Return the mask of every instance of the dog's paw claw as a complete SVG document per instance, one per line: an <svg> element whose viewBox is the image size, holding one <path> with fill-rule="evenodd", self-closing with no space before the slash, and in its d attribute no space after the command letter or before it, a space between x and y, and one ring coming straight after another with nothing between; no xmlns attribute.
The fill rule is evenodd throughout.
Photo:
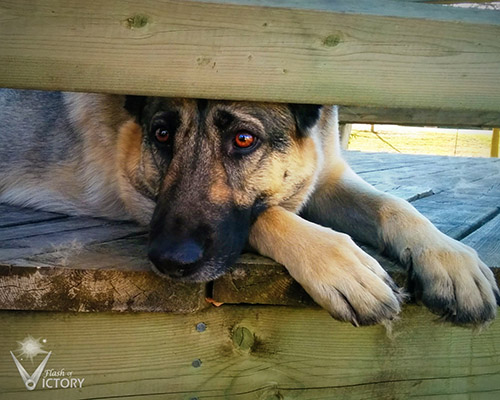
<svg viewBox="0 0 500 400"><path fill-rule="evenodd" d="M347 235L321 228L322 235L318 235L315 245L316 251L301 259L301 263L287 265L288 270L318 304L328 311L332 317L340 321L349 322L354 326L372 325L392 320L401 310L401 306L404 296L392 279L376 260L359 248Z"/></svg>
<svg viewBox="0 0 500 400"><path fill-rule="evenodd" d="M399 290L394 290L381 279L370 271L365 271L366 276L360 276L358 279L348 275L337 282L332 283L328 285L304 286L317 303L327 310L333 318L345 322L349 322L356 327L372 325L394 320L401 310L401 305L404 297Z"/></svg>
<svg viewBox="0 0 500 400"><path fill-rule="evenodd" d="M436 249L427 249L412 255L412 275L420 292L417 296L432 312L440 316L442 320L459 325L481 325L495 319L499 302L499 291L492 271L480 260L475 251L462 244L448 238L447 247Z"/></svg>

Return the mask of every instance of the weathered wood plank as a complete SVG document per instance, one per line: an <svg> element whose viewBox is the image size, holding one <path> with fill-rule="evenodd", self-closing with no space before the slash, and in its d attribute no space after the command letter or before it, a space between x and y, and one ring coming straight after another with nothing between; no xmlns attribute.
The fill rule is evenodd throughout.
<svg viewBox="0 0 500 400"><path fill-rule="evenodd" d="M0 228L0 236L3 241L25 238L30 238L34 236L45 235L56 233L63 233L77 229L83 229L109 225L111 222L94 218L69 217L62 220L34 222L29 224L18 225L5 228ZM111 224L116 225L116 222Z"/></svg>
<svg viewBox="0 0 500 400"><path fill-rule="evenodd" d="M7 264L0 264L0 305L1 309L20 310L76 311L136 311L185 313L199 310L207 306L205 284L177 282L157 276L152 270L146 254L147 244L147 237L142 236L91 245L70 247L28 258L13 260Z"/></svg>
<svg viewBox="0 0 500 400"><path fill-rule="evenodd" d="M11 400L63 398L69 400L126 398L201 399L253 400L258 399L376 399L469 398L494 399L500 397L500 322L496 321L479 335L469 330L433 322L435 318L422 308L411 306L405 307L401 320L393 325L393 339L389 338L383 327L356 328L333 320L322 310L287 307L223 306L191 315L147 314L128 314L0 313L0 397ZM42 379L33 393L27 392L10 356L28 334L45 340L44 349L52 352L47 369L71 371L74 377L85 379L81 389L41 389ZM23 360L23 364L31 372L30 361ZM37 366L44 354L33 359ZM205 329L195 329L199 323L204 323Z"/></svg>
<svg viewBox="0 0 500 400"><path fill-rule="evenodd" d="M252 253L245 253L238 261L231 270L231 272L214 281L212 289L212 295L215 300L222 303L237 304L243 303L248 304L265 304L299 306L315 306L314 302L301 286L290 276L285 267L268 258Z"/></svg>
<svg viewBox="0 0 500 400"><path fill-rule="evenodd" d="M160 278L150 270L138 272L125 271L118 268L114 270L56 268L46 268L8 267L0 265L0 300L1 310L15 310L85 312L105 312L110 311L191 313L207 307L205 284L189 284Z"/></svg>
<svg viewBox="0 0 500 400"><path fill-rule="evenodd" d="M424 166L435 168L444 169L451 165L461 165L465 164L469 166L475 165L487 171L484 160L480 158L454 157L448 156L441 156L414 154L391 153L389 157L388 153L371 153L349 150L342 153L344 157L358 174L363 174L371 172L381 172L397 168L408 167L413 167L417 169ZM423 173L427 173L427 169L422 169Z"/></svg>
<svg viewBox="0 0 500 400"><path fill-rule="evenodd" d="M496 0L475 2L477 1L429 0L379 0L375 1L369 0L358 0L355 5L351 0L337 0L334 5L328 0L313 0L306 2L299 0L288 0L287 2L272 0L259 0L258 2L254 0L201 0L201 2L208 3L230 4L252 6L258 5L266 7L283 7L297 9L323 11L331 11L333 10L349 14L357 14L377 16L389 16L405 18L412 18L460 22L470 22L486 24L496 24L495 18L497 14L493 13L485 14L472 9L467 10L442 7L441 4L476 3L491 3Z"/></svg>
<svg viewBox="0 0 500 400"><path fill-rule="evenodd" d="M59 219L64 219L68 217L66 215L29 209L22 209L18 207L11 206L3 204L0 204L0 228L3 228L21 225L37 222L52 221ZM3 237L1 233L0 237Z"/></svg>
<svg viewBox="0 0 500 400"><path fill-rule="evenodd" d="M500 216L498 212L496 217L485 224L465 238L463 240L464 243L474 248L482 257L484 262L492 266L500 267Z"/></svg>
<svg viewBox="0 0 500 400"><path fill-rule="evenodd" d="M461 110L423 109L401 109L386 107L353 107L343 106L339 108L339 118L341 123L384 124L390 124L420 126L473 127L493 128L500 125L500 112L486 112Z"/></svg>
<svg viewBox="0 0 500 400"><path fill-rule="evenodd" d="M53 232L49 232L36 234L36 227L29 227L32 225L27 225L28 231L33 233L33 236L23 237L19 237L0 241L0 261L5 262L23 257L26 258L47 252L61 251L67 248L72 249L77 248L81 248L88 244L114 240L137 234L144 232L144 228L132 223L114 223L110 221L96 220L93 221L89 219L88 222L89 226L80 227L77 223L73 222L71 227L64 223L58 224L58 228ZM45 229L50 231L50 227L44 224Z"/></svg>
<svg viewBox="0 0 500 400"><path fill-rule="evenodd" d="M85 245L76 245L55 249L48 250L40 254L36 254L29 257L9 260L9 265L21 267L23 266L32 267L60 267L85 270L88 269L109 270L119 269L123 271L144 272L148 272L152 268L147 256L147 247L148 239L147 234L140 235L132 234L127 237L101 242L89 243Z"/></svg>
<svg viewBox="0 0 500 400"><path fill-rule="evenodd" d="M498 112L500 101L500 19L497 12L459 9L428 4L387 0L351 2L346 1L332 2L319 0L305 3L294 0L278 1L213 1L164 0L158 7L158 0L147 0L140 3L111 0L103 2L15 0L2 2L0 6L0 85L5 87L51 89L245 100L255 100L373 106L390 106L398 108L435 108Z"/></svg>
<svg viewBox="0 0 500 400"><path fill-rule="evenodd" d="M497 205L500 192L500 160L494 159L443 157L416 155L393 154L389 157L383 153L370 153L370 155L354 152L346 152L345 156L355 171L368 182L381 190L390 192L404 198L409 198L404 193L405 189L414 187L420 190L428 188L437 193L444 190L456 197L462 197L472 203L486 199L493 205ZM360 161L363 157L367 157L367 161ZM402 189L401 195L396 191Z"/></svg>
<svg viewBox="0 0 500 400"><path fill-rule="evenodd" d="M435 225L443 232L452 237L460 240L486 223L500 213L500 205L490 198L484 199L476 199L466 198L447 193L440 193L435 195L415 200L412 204Z"/></svg>

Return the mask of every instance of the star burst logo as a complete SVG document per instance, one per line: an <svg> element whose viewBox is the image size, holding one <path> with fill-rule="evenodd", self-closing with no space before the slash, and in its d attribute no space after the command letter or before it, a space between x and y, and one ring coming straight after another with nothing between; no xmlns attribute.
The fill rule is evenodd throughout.
<svg viewBox="0 0 500 400"><path fill-rule="evenodd" d="M30 334L24 340L18 343L19 347L16 351L23 361L23 357L30 359L30 360L33 365L33 358L41 354L46 354L46 356L33 373L31 376L29 374L11 350L10 353L25 385L28 390L34 390L49 359L52 352L43 350L43 344L39 342L42 339L35 339ZM46 343L45 338L41 342Z"/></svg>
<svg viewBox="0 0 500 400"><path fill-rule="evenodd" d="M65 368L57 369L46 368L47 363L53 351L46 351L44 347L48 340L39 338L37 339L29 335L21 341L17 342L19 346L14 352L10 351L12 357L27 390L34 391L38 383L41 379L41 389L81 389L86 378L75 377L72 370L66 370ZM21 361L29 360L33 366L33 359L44 354L44 358L31 375L28 373L21 363ZM17 358L14 353L17 353Z"/></svg>

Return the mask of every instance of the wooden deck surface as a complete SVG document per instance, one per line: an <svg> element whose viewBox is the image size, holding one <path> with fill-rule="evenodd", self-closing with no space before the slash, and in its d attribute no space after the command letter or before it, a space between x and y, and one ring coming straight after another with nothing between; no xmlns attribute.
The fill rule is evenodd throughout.
<svg viewBox="0 0 500 400"><path fill-rule="evenodd" d="M147 238L144 229L132 223L118 223L99 219L70 217L63 215L0 205L0 308L18 310L101 311L171 311L180 313L191 312L207 307L206 296L225 303L286 304L311 304L309 297L289 276L284 268L270 260L253 254L244 255L229 274L210 285L173 282L160 278L151 272L146 255ZM353 167L363 178L380 189L407 199L445 233L473 247L490 267L500 267L500 160L408 155L370 154L349 151L346 156ZM405 272L391 261L375 254L400 284L404 286ZM364 247L373 254L373 250Z"/></svg>

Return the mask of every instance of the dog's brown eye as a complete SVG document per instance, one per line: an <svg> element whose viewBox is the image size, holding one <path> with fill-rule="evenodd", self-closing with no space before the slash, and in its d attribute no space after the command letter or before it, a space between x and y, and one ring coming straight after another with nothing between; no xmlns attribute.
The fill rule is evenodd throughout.
<svg viewBox="0 0 500 400"><path fill-rule="evenodd" d="M241 148L248 148L252 146L256 141L256 137L253 135L249 133L245 132L241 132L236 134L234 142L236 147Z"/></svg>
<svg viewBox="0 0 500 400"><path fill-rule="evenodd" d="M169 139L170 135L168 131L166 129L162 128L158 128L155 132L155 137L158 142L163 143L167 142Z"/></svg>

